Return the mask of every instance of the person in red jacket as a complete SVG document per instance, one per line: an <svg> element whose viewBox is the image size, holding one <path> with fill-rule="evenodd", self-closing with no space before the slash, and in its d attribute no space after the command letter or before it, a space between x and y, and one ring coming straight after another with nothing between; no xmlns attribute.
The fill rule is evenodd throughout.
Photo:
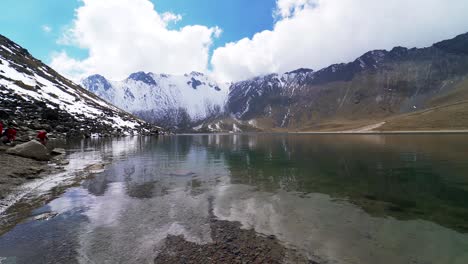
<svg viewBox="0 0 468 264"><path fill-rule="evenodd" d="M37 135L37 139L40 140L38 141L44 145L46 145L48 140L47 132L45 131L39 131Z"/></svg>
<svg viewBox="0 0 468 264"><path fill-rule="evenodd" d="M5 144L12 143L16 138L17 131L14 128L10 127L3 132L2 137L2 142Z"/></svg>
<svg viewBox="0 0 468 264"><path fill-rule="evenodd" d="M3 133L3 124L0 120L0 135L4 134Z"/></svg>

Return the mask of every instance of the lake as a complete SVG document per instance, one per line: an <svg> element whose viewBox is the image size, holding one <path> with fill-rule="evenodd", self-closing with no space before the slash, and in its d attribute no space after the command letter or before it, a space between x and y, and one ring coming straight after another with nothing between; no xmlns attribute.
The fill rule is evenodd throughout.
<svg viewBox="0 0 468 264"><path fill-rule="evenodd" d="M239 223L239 232L254 230L259 239L273 238L288 252L303 256L307 260L319 263L365 263L468 264L468 135L363 135L211 134L155 137L132 137L117 139L90 139L71 143L69 149L75 159L92 156L97 160L111 161L105 170L87 178L78 185L71 187L44 205L31 211L30 215L0 237L0 263L153 263L167 248L165 239L169 235L178 236L195 247L214 244L212 221ZM282 261L296 262L286 255Z"/></svg>

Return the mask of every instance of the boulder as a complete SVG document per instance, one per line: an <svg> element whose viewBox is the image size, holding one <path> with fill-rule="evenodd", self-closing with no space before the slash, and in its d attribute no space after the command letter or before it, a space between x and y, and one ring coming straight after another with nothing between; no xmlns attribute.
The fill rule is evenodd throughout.
<svg viewBox="0 0 468 264"><path fill-rule="evenodd" d="M35 159L35 160L46 161L50 160L50 157L49 152L46 147L39 142L35 140L33 140L26 143L21 144L7 150L6 153L8 154L15 155L23 157Z"/></svg>

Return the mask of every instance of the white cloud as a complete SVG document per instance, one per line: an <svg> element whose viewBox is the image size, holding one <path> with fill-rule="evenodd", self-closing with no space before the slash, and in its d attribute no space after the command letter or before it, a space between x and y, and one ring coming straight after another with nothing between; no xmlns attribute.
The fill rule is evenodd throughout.
<svg viewBox="0 0 468 264"><path fill-rule="evenodd" d="M90 71L88 70L94 68L89 64L89 60L80 61L69 57L65 51L61 51L59 52L55 52L52 54L53 60L51 64L51 67L58 71L62 74L68 77L77 82L80 81L78 80Z"/></svg>
<svg viewBox="0 0 468 264"><path fill-rule="evenodd" d="M257 33L250 39L245 38L215 50L211 61L215 75L224 80L237 80L273 72L283 72L303 67L318 69L334 63L347 62L352 60L369 50L376 49L389 49L395 46L420 47L428 46L437 41L453 37L468 30L468 2L464 0L390 0L386 1L362 0L277 0L277 10L273 13L277 19L273 29Z"/></svg>
<svg viewBox="0 0 468 264"><path fill-rule="evenodd" d="M52 30L52 28L48 25L42 25L41 28L45 33L50 33Z"/></svg>
<svg viewBox="0 0 468 264"><path fill-rule="evenodd" d="M169 12L166 12L162 14L162 18L165 23L169 23L172 22L176 23L182 19L182 16L178 14L174 14Z"/></svg>
<svg viewBox="0 0 468 264"><path fill-rule="evenodd" d="M279 18L286 18L290 17L296 13L297 12L305 8L307 8L314 7L315 1L316 0L277 0L277 7L275 11L274 15Z"/></svg>
<svg viewBox="0 0 468 264"><path fill-rule="evenodd" d="M60 72L76 81L90 74L99 73L111 79L123 79L133 72L142 70L163 73L180 74L192 71L207 71L209 59L209 51L213 38L219 35L220 29L216 27L211 28L199 25L186 26L178 30L171 30L167 28L168 23L174 23L183 18L179 15L170 13L158 14L153 5L149 0L82 0L83 5L76 10L75 18L71 26L57 42L61 44L72 45L88 50L89 56L82 60L73 59L65 51L53 53L51 66Z"/></svg>
<svg viewBox="0 0 468 264"><path fill-rule="evenodd" d="M223 31L221 28L217 27L215 27L214 34L215 37L218 38L220 37Z"/></svg>

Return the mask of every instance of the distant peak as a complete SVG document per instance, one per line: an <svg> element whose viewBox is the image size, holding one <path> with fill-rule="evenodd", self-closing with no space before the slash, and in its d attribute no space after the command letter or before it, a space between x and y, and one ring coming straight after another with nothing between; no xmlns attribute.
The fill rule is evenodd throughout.
<svg viewBox="0 0 468 264"><path fill-rule="evenodd" d="M103 76L98 74L93 74L95 75L92 75L83 80L82 83L91 91L98 91L101 87L105 90L107 90L111 88L112 86L107 79Z"/></svg>
<svg viewBox="0 0 468 264"><path fill-rule="evenodd" d="M91 80L108 80L105 77L99 74L93 74L95 75L91 75L86 78L86 79Z"/></svg>
<svg viewBox="0 0 468 264"><path fill-rule="evenodd" d="M383 58L388 54L388 51L384 50L374 50L367 52L360 57L360 58L365 59L370 59L375 61L379 61Z"/></svg>
<svg viewBox="0 0 468 264"><path fill-rule="evenodd" d="M136 72L131 74L127 79L130 80L139 81L145 83L149 85L157 85L156 81L154 79L151 74L150 72L146 73L142 71L138 72Z"/></svg>
<svg viewBox="0 0 468 264"><path fill-rule="evenodd" d="M443 50L450 53L461 54L468 54L468 33L464 33L464 34L459 35L454 38L449 40L445 40L434 44L435 47Z"/></svg>
<svg viewBox="0 0 468 264"><path fill-rule="evenodd" d="M389 52L385 50L375 50L367 52L355 60L354 63L360 67L362 69L376 69L380 63L384 61L387 56Z"/></svg>
<svg viewBox="0 0 468 264"><path fill-rule="evenodd" d="M200 72L194 71L193 70L190 74L190 75L195 76L204 76L204 74Z"/></svg>
<svg viewBox="0 0 468 264"><path fill-rule="evenodd" d="M284 73L286 74L300 74L313 72L313 70L308 68L299 68L299 69L292 71Z"/></svg>

